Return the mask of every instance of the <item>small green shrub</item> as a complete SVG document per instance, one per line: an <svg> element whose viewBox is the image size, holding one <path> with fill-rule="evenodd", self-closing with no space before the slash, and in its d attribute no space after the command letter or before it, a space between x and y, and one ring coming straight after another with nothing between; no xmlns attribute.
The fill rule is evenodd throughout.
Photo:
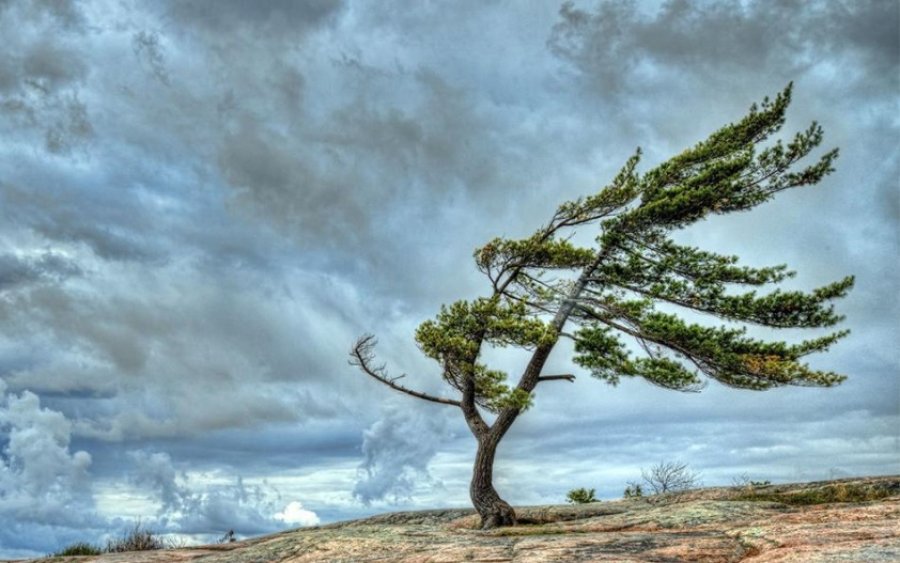
<svg viewBox="0 0 900 563"><path fill-rule="evenodd" d="M101 548L86 542L79 542L70 545L53 555L56 556L80 556L99 555L104 552Z"/></svg>
<svg viewBox="0 0 900 563"><path fill-rule="evenodd" d="M107 541L106 552L112 553L138 551L158 550L167 548L165 541L154 532L145 528L138 521L132 529L124 533L121 538Z"/></svg>
<svg viewBox="0 0 900 563"><path fill-rule="evenodd" d="M629 483L626 487L623 494L624 498L639 498L643 497L643 493L642 486L637 483Z"/></svg>
<svg viewBox="0 0 900 563"><path fill-rule="evenodd" d="M595 489L578 488L570 490L567 494L567 502L574 504L583 504L597 502L600 500L595 497Z"/></svg>

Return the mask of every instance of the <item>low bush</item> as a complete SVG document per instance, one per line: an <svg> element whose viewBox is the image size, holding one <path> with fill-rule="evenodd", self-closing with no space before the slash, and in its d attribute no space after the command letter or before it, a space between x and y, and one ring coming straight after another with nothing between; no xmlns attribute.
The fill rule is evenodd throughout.
<svg viewBox="0 0 900 563"><path fill-rule="evenodd" d="M104 552L101 548L86 542L79 542L70 545L53 555L56 556L82 556L99 555Z"/></svg>
<svg viewBox="0 0 900 563"><path fill-rule="evenodd" d="M756 481L751 479L747 473L744 473L732 479L732 486L737 488L750 489L765 487L771 485L771 481L769 480Z"/></svg>
<svg viewBox="0 0 900 563"><path fill-rule="evenodd" d="M641 485L637 483L630 482L626 487L623 494L624 498L639 498L643 497L643 490Z"/></svg>
<svg viewBox="0 0 900 563"><path fill-rule="evenodd" d="M139 521L132 529L124 533L122 537L114 540L108 540L106 548L106 552L114 553L123 552L156 550L165 549L167 546L165 540L152 531L143 527Z"/></svg>
<svg viewBox="0 0 900 563"><path fill-rule="evenodd" d="M578 488L570 490L567 494L567 502L574 504L586 504L600 501L595 496L595 489Z"/></svg>

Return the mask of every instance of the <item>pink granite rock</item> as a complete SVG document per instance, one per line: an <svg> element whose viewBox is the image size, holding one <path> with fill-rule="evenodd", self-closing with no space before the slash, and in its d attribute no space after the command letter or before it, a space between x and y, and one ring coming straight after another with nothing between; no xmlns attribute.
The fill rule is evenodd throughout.
<svg viewBox="0 0 900 563"><path fill-rule="evenodd" d="M815 483L747 488L719 488L694 491L679 497L634 499L574 506L527 507L516 509L525 524L488 531L474 530L475 518L468 510L447 510L389 514L357 521L291 531L234 543L194 548L113 554L91 557L56 558L60 563L74 561L111 563L228 562L398 562L413 563L492 562L645 562L649 561L758 562L900 561L900 477L882 477Z"/></svg>

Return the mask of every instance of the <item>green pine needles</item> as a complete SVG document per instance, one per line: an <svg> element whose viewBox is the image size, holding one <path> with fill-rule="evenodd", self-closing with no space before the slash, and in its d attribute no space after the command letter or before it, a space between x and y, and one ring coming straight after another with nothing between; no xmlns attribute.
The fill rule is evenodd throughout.
<svg viewBox="0 0 900 563"><path fill-rule="evenodd" d="M786 142L769 139L781 129L791 97L791 85L772 100L766 99L736 123L726 125L704 141L643 174L637 171L641 151L631 156L611 183L595 194L560 205L547 224L523 240L494 239L474 253L476 265L491 283L490 297L452 303L418 328L415 338L423 352L439 364L443 379L459 394L457 399L433 396L404 387L373 364L374 337L362 337L352 351L353 363L388 386L422 399L460 407L480 446L495 446L519 414L531 405L534 390L541 381L574 380L574 375L542 375L544 364L560 338L574 341L574 362L602 380L615 385L624 377L638 377L663 388L697 392L710 378L732 387L760 390L789 385L832 387L846 379L843 375L811 368L803 361L807 355L826 350L849 331L843 330L794 344L751 337L745 327L753 325L774 329L834 327L844 318L834 311L834 302L852 289L852 276L808 292L777 290L777 285L795 274L784 265L757 268L741 265L738 258L678 244L670 235L709 216L753 209L786 189L816 184L831 172L839 151L830 150L808 164L800 165L823 140L822 128L815 123ZM504 371L493 370L479 360L485 346L526 348L532 354L514 383ZM580 247L570 242L574 230L595 229L597 246ZM491 514L479 508L473 480L472 498L484 519ZM482 410L497 415L491 425L483 418Z"/></svg>

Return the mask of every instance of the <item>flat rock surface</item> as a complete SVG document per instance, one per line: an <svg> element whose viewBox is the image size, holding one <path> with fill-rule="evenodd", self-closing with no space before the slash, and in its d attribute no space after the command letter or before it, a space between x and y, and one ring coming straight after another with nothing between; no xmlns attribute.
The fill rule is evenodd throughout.
<svg viewBox="0 0 900 563"><path fill-rule="evenodd" d="M233 543L181 549L111 554L92 557L52 557L53 562L151 563L176 562L406 562L410 563L467 562L576 562L599 561L632 562L775 562L900 561L900 476L774 486L701 489L670 498L655 497L578 505L519 507L516 512L523 523L517 526L486 531L474 529L476 518L469 510L443 510L387 514L362 520L301 529Z"/></svg>

